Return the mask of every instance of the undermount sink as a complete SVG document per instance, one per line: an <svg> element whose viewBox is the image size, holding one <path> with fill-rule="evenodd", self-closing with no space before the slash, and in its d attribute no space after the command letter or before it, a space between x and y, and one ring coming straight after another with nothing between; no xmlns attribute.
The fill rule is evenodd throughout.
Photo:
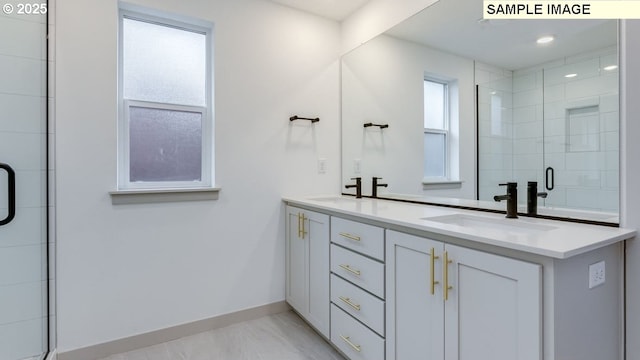
<svg viewBox="0 0 640 360"><path fill-rule="evenodd" d="M556 227L547 225L530 223L514 219L495 219L486 217L463 214L453 214L440 216L421 218L424 220L436 222L444 224L450 224L466 228L470 230L475 229L486 229L513 234L528 235L538 234L557 229Z"/></svg>
<svg viewBox="0 0 640 360"><path fill-rule="evenodd" d="M359 199L354 197L352 197L351 197L329 196L331 197L326 197L310 198L309 200L321 202L333 203L334 204L352 203L356 203L361 201L363 199Z"/></svg>

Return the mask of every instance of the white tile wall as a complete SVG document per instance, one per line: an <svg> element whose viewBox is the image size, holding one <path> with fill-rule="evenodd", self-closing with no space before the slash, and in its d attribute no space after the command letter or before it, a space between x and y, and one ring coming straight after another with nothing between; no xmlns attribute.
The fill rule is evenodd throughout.
<svg viewBox="0 0 640 360"><path fill-rule="evenodd" d="M562 206L595 210L617 211L618 167L619 128L618 91L618 70L604 71L605 66L617 64L617 49L614 47L551 62L534 67L515 71L511 74L513 98L509 109L512 113L512 152L504 153L514 157L511 165L494 155L500 148L495 138L481 137L480 157L481 161L480 195L488 197L494 189L491 182L512 179L519 182L519 203L526 202L526 181L538 181L541 192L544 186L544 169L549 166L555 168L555 188L543 203L552 206ZM497 88L500 70L483 65L480 85ZM486 132L488 123L482 122L492 118L488 108L479 114L481 130ZM480 98L481 103L488 103L489 96L486 91ZM578 75L572 78L564 77L572 72ZM590 200L580 199L590 192ZM506 98L503 88L498 94ZM488 182L482 176L493 176ZM492 170L489 175L482 170ZM502 141L507 141L504 132ZM500 164L505 165L500 173Z"/></svg>
<svg viewBox="0 0 640 360"><path fill-rule="evenodd" d="M476 67L481 75L476 77L476 82L481 85L478 96L479 106L479 133L481 138L478 156L481 168L480 172L479 197L483 200L492 200L493 196L505 192L498 184L511 180L513 164L513 134L514 130L513 101L513 85L512 72L481 63L476 63Z"/></svg>
<svg viewBox="0 0 640 360"><path fill-rule="evenodd" d="M40 281L46 278L46 268L44 265L43 259L46 255L41 244L15 247L3 248L0 254L0 286L7 285L11 285L28 282L35 282Z"/></svg>
<svg viewBox="0 0 640 360"><path fill-rule="evenodd" d="M46 319L42 318L38 319L33 319L4 325L0 325L0 357L3 359L23 359L37 356L42 353L42 349L45 342L45 336L42 332L43 325L46 325Z"/></svg>
<svg viewBox="0 0 640 360"><path fill-rule="evenodd" d="M0 309L0 325L6 325L12 323L23 321L26 319L36 319L44 317L47 314L44 312L43 299L46 292L46 281L39 281L37 282L23 283L12 285L4 286L2 292L0 292L0 304L4 304Z"/></svg>

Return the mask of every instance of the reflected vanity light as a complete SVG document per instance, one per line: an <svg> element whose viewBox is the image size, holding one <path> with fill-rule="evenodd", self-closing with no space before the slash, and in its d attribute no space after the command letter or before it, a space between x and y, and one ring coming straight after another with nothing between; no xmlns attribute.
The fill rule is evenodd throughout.
<svg viewBox="0 0 640 360"><path fill-rule="evenodd" d="M552 36L545 36L541 37L536 40L537 44L542 44L540 45L548 44L554 41L556 39Z"/></svg>
<svg viewBox="0 0 640 360"><path fill-rule="evenodd" d="M572 78L577 76L577 75L576 73L573 73L565 75L566 78Z"/></svg>
<svg viewBox="0 0 640 360"><path fill-rule="evenodd" d="M606 71L611 71L616 69L619 67L616 65L610 65L603 68Z"/></svg>

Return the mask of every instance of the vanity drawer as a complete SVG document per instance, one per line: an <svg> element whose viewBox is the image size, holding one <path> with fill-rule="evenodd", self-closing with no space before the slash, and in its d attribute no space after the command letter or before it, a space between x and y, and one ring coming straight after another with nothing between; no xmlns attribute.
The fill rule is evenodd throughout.
<svg viewBox="0 0 640 360"><path fill-rule="evenodd" d="M384 312L385 306L383 301L350 283L333 274L331 276L331 301L336 305L379 334L384 337Z"/></svg>
<svg viewBox="0 0 640 360"><path fill-rule="evenodd" d="M332 243L331 248L331 272L332 272L379 297L384 299L384 264L343 248Z"/></svg>
<svg viewBox="0 0 640 360"><path fill-rule="evenodd" d="M384 232L383 228L335 217L331 217L331 240L332 242L374 258L384 262Z"/></svg>
<svg viewBox="0 0 640 360"><path fill-rule="evenodd" d="M384 360L385 347L385 340L363 325L333 304L331 306L331 342L351 360Z"/></svg>

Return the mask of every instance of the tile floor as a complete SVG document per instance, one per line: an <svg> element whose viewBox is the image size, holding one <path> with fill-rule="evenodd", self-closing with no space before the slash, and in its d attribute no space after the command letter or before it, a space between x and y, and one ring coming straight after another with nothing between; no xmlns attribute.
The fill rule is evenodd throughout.
<svg viewBox="0 0 640 360"><path fill-rule="evenodd" d="M345 360L296 314L290 311L283 313L269 316L194 335L154 346L108 357L101 360Z"/></svg>

